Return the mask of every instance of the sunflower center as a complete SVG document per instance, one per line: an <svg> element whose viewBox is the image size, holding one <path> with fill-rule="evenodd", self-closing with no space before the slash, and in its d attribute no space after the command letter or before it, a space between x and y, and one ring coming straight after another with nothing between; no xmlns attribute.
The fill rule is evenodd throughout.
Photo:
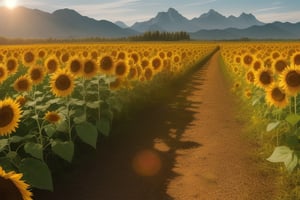
<svg viewBox="0 0 300 200"><path fill-rule="evenodd" d="M284 100L286 96L285 93L284 93L278 88L274 88L272 91L271 95L274 100L278 102L280 102Z"/></svg>
<svg viewBox="0 0 300 200"><path fill-rule="evenodd" d="M89 74L94 72L95 68L95 67L93 63L94 62L88 61L87 61L84 66L84 73Z"/></svg>
<svg viewBox="0 0 300 200"><path fill-rule="evenodd" d="M79 61L78 60L74 60L71 62L71 66L70 67L72 72L75 73L79 71L81 67L81 65Z"/></svg>
<svg viewBox="0 0 300 200"><path fill-rule="evenodd" d="M110 70L113 66L113 61L111 57L107 56L106 56L102 58L101 61L101 66L100 64L101 69L105 70L106 71Z"/></svg>
<svg viewBox="0 0 300 200"><path fill-rule="evenodd" d="M63 62L67 62L69 59L69 54L65 53L67 54L65 54L62 56L62 60Z"/></svg>
<svg viewBox="0 0 300 200"><path fill-rule="evenodd" d="M55 83L56 88L59 90L68 90L71 86L71 81L67 75L61 74L63 75L60 75L57 79Z"/></svg>
<svg viewBox="0 0 300 200"><path fill-rule="evenodd" d="M125 53L124 52L120 52L118 55L118 59L124 60L125 58Z"/></svg>
<svg viewBox="0 0 300 200"><path fill-rule="evenodd" d="M126 71L126 67L125 63L121 62L123 63L119 63L116 67L116 74L120 76L124 75Z"/></svg>
<svg viewBox="0 0 300 200"><path fill-rule="evenodd" d="M60 120L60 116L59 115L55 113L50 113L52 114L47 115L46 119L50 122L53 123L55 123L59 121Z"/></svg>
<svg viewBox="0 0 300 200"><path fill-rule="evenodd" d="M300 85L300 74L296 71L295 70L288 72L288 73L286 77L286 82L288 86L293 87L299 87Z"/></svg>
<svg viewBox="0 0 300 200"><path fill-rule="evenodd" d="M8 60L7 65L7 69L8 71L12 71L16 68L17 64L15 60Z"/></svg>
<svg viewBox="0 0 300 200"><path fill-rule="evenodd" d="M30 75L32 80L38 80L42 77L42 73L40 69L36 69L32 70Z"/></svg>
<svg viewBox="0 0 300 200"><path fill-rule="evenodd" d="M257 61L255 62L253 67L255 71L259 70L261 67L261 63Z"/></svg>
<svg viewBox="0 0 300 200"><path fill-rule="evenodd" d="M157 58L152 61L152 65L155 70L159 68L161 65L161 60Z"/></svg>
<svg viewBox="0 0 300 200"><path fill-rule="evenodd" d="M5 127L11 123L14 117L14 112L12 108L8 105L1 107L0 110L0 128L1 128Z"/></svg>
<svg viewBox="0 0 300 200"><path fill-rule="evenodd" d="M21 79L23 80L19 80L17 83L17 87L18 87L20 91L24 91L28 90L29 86L29 83L27 79Z"/></svg>
<svg viewBox="0 0 300 200"><path fill-rule="evenodd" d="M294 57L294 61L295 65L300 65L300 54L298 54Z"/></svg>
<svg viewBox="0 0 300 200"><path fill-rule="evenodd" d="M262 84L267 85L271 83L272 81L271 75L267 72L265 71L261 73L260 78L261 83L264 83Z"/></svg>
<svg viewBox="0 0 300 200"><path fill-rule="evenodd" d="M9 179L6 179L2 177L0 177L0 186L1 190L0 191L0 199L3 200L23 200L22 194L20 192L13 182Z"/></svg>
<svg viewBox="0 0 300 200"><path fill-rule="evenodd" d="M32 63L34 60L34 54L32 52L28 52L24 55L24 59L26 63Z"/></svg>
<svg viewBox="0 0 300 200"><path fill-rule="evenodd" d="M0 68L0 78L4 76L5 74L4 69L2 68Z"/></svg>
<svg viewBox="0 0 300 200"><path fill-rule="evenodd" d="M251 82L252 82L253 84L255 77L254 73L250 71L250 72L247 73L247 79Z"/></svg>
<svg viewBox="0 0 300 200"><path fill-rule="evenodd" d="M57 62L53 59L51 60L47 63L47 67L50 72L54 72L57 68Z"/></svg>
<svg viewBox="0 0 300 200"><path fill-rule="evenodd" d="M250 55L246 55L244 58L244 62L246 65L250 65L252 63L253 59Z"/></svg>
<svg viewBox="0 0 300 200"><path fill-rule="evenodd" d="M277 61L275 65L275 69L279 72L282 72L287 66L286 62L282 61L284 60L281 60Z"/></svg>

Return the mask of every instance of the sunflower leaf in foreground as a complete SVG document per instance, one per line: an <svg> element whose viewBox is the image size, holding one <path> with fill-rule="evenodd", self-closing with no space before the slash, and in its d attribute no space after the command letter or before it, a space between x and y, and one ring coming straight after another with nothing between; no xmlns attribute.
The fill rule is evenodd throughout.
<svg viewBox="0 0 300 200"><path fill-rule="evenodd" d="M27 159L23 159L21 163L19 168L20 172L24 174L24 179L32 186L36 188L41 189L53 191L53 185L51 173L47 165L43 162L39 160L32 158L25 158Z"/></svg>
<svg viewBox="0 0 300 200"><path fill-rule="evenodd" d="M102 118L96 122L96 124L98 131L102 133L103 135L108 136L109 136L111 123L110 124L110 120L106 118Z"/></svg>
<svg viewBox="0 0 300 200"><path fill-rule="evenodd" d="M295 126L300 120L300 115L296 114L289 114L286 118L285 120L293 126Z"/></svg>
<svg viewBox="0 0 300 200"><path fill-rule="evenodd" d="M43 146L40 144L33 143L29 142L30 143L26 143L24 147L25 152L36 158L41 159L39 160L43 160Z"/></svg>
<svg viewBox="0 0 300 200"><path fill-rule="evenodd" d="M279 146L275 148L272 154L269 158L267 158L268 161L276 163L279 162L284 162L285 165L288 171L288 172L292 172L295 167L296 167L298 162L298 158L294 151L289 148L290 147L284 146Z"/></svg>
<svg viewBox="0 0 300 200"><path fill-rule="evenodd" d="M83 122L83 123L76 125L76 131L80 139L84 142L90 145L95 148L96 148L96 146L98 134L96 127L92 124L88 122Z"/></svg>
<svg viewBox="0 0 300 200"><path fill-rule="evenodd" d="M58 140L54 140L51 145L52 149L53 152L60 157L69 162L71 162L73 158L74 152L74 143L72 141L68 141L64 142Z"/></svg>
<svg viewBox="0 0 300 200"><path fill-rule="evenodd" d="M275 129L281 122L279 121L275 121L277 122L272 122L267 125L266 131L269 132Z"/></svg>

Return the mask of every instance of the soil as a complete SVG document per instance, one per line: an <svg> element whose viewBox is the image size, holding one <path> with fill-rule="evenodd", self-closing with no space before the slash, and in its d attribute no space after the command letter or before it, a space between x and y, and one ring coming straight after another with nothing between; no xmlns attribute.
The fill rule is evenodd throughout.
<svg viewBox="0 0 300 200"><path fill-rule="evenodd" d="M77 200L213 200L253 200L274 199L275 186L272 178L260 171L253 157L253 153L257 147L243 135L244 124L236 118L238 111L234 98L231 94L219 64L219 53L216 53L204 66L200 66L198 70L187 79L184 84L178 85L170 101L161 103L154 108L145 110L136 117L125 121L114 128L112 136L99 142L97 150L88 149L80 155L80 162L76 161L61 174L55 176L54 192L34 190L35 200L64 200L68 199Z"/></svg>

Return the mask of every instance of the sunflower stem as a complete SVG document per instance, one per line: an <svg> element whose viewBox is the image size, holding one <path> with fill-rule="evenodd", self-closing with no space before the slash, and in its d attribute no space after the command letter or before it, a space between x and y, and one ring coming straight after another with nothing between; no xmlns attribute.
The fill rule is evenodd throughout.
<svg viewBox="0 0 300 200"><path fill-rule="evenodd" d="M72 141L71 124L70 108L70 99L68 95L66 98L67 112L67 119L68 129L69 141Z"/></svg>
<svg viewBox="0 0 300 200"><path fill-rule="evenodd" d="M101 98L100 95L100 76L98 79L98 100L99 104L98 111L98 119L100 122L100 116L101 118L100 112L100 108L101 104L100 99Z"/></svg>
<svg viewBox="0 0 300 200"><path fill-rule="evenodd" d="M295 95L294 98L294 112L296 116L297 113L297 95Z"/></svg>

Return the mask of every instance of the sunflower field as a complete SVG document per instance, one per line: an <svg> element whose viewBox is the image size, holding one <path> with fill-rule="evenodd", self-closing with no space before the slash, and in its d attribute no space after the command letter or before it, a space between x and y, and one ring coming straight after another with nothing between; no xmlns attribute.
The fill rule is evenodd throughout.
<svg viewBox="0 0 300 200"><path fill-rule="evenodd" d="M133 93L134 89L139 87L145 90L153 85L169 81L183 74L214 51L217 46L213 43L104 43L102 44L59 44L12 46L3 46L0 51L0 166L0 173L5 177L15 179L15 183L25 190L22 194L24 199L30 199L31 193L26 190L29 186L40 189L53 190L51 170L48 163L51 158L58 157L68 162L72 162L76 139L95 148L100 135L109 136L114 115L124 109L125 99Z"/></svg>
<svg viewBox="0 0 300 200"><path fill-rule="evenodd" d="M241 97L243 103L252 108L251 117L249 124L251 126L258 126L256 130L268 156L266 159L271 162L279 164L283 172L290 174L294 174L299 177L300 155L300 42L263 42L237 43L223 43L221 47L222 61L228 73L233 81L232 91ZM294 192L294 197L299 197L300 184L296 181L295 183L288 183ZM263 124L263 128L259 128L258 124Z"/></svg>

